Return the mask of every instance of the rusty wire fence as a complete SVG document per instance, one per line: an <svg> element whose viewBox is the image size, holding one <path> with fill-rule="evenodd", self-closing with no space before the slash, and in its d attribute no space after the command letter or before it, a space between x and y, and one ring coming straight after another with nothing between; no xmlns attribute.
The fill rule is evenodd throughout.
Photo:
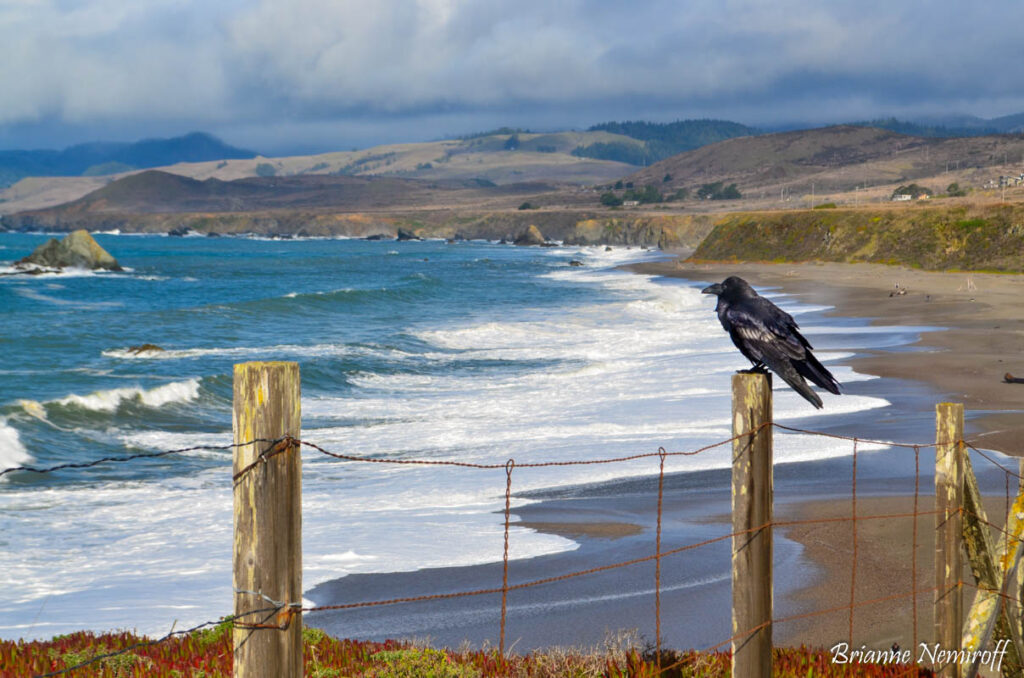
<svg viewBox="0 0 1024 678"><path fill-rule="evenodd" d="M662 560L689 551L769 529L832 523L849 523L852 551L848 600L845 604L771 619L699 650L716 651L769 625L776 626L803 619L846 612L848 616L848 642L853 646L855 621L858 610L903 599L911 600L913 647L918 647L918 601L937 594L938 586L921 586L918 574L918 517L936 515L938 511L921 506L921 451L935 449L936 443L909 444L825 433L768 422L765 427L787 432L843 440L851 445L850 488L851 503L849 516L796 520L778 520L692 543L674 545L662 543L662 525L666 459L697 455L738 442L748 432L697 449L682 451L659 450L614 458L571 461L550 461L517 464L514 459L492 464L431 460L393 460L334 452L310 441L286 437L274 440L259 439L243 443L266 445L257 460L234 475L235 482L276 455L301 446L341 462L362 464L444 466L499 474L504 490L504 545L502 555L502 581L489 588L319 606L307 606L258 594L262 606L213 620L111 653L92 658L84 664L40 675L53 676L70 673L117 654L154 644L229 620L237 627L254 631L288 628L297 614L321 612L501 594L501 608L495 622L499 650L504 653L508 599L517 591L649 562L655 562L653 615L656 632L657 656L661 657L662 586L661 569ZM648 556L509 585L509 538L511 522L511 501L517 471L536 467L611 464L648 459L657 467L657 525L651 552ZM858 525L870 521L907 519L913 522L910 573L905 592L868 600L856 597L858 569ZM882 514L865 514L858 511L857 466L861 447L867 443L906 451L914 456L915 474L912 511ZM240 444L198 446L100 459L88 462L63 464L46 468L25 466L0 470L0 476L12 473L54 473L106 464L182 454L202 450L232 450ZM1005 475L1007 511L1021 481L1021 475L972 443L960 439L959 443ZM989 589L967 578L956 581L957 587L987 591L1021 609L1021 592ZM974 512L973 516L1006 540L1019 540L1004 527ZM659 667L662 672L669 671L674 665ZM909 668L906 675L913 675L917 669Z"/></svg>

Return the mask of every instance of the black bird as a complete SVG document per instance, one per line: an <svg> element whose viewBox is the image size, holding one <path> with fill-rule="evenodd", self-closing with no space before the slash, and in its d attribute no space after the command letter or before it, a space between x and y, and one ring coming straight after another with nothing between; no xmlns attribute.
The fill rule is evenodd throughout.
<svg viewBox="0 0 1024 678"><path fill-rule="evenodd" d="M833 376L811 353L812 345L798 332L798 326L792 317L767 299L758 295L744 279L731 275L723 281L704 288L701 293L717 295L718 299L716 309L720 322L740 352L754 365L753 371L763 371L768 368L778 375L798 393L817 408L822 408L822 400L806 383L805 379L834 394L840 394L840 385Z"/></svg>

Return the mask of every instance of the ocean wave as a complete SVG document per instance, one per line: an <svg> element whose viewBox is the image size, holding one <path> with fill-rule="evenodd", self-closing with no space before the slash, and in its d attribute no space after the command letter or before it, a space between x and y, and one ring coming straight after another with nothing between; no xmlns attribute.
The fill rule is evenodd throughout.
<svg viewBox="0 0 1024 678"><path fill-rule="evenodd" d="M79 309L102 309L124 307L123 302L85 302L74 300L60 298L46 295L31 288L19 288L14 291L21 296L26 298L59 306L70 306ZM37 277L46 277L45 276L35 276Z"/></svg>
<svg viewBox="0 0 1024 678"><path fill-rule="evenodd" d="M100 269L95 270L71 267L62 269L46 269L43 267L34 267L37 268L44 268L45 272L29 275L25 273L28 269L8 265L4 266L0 266L0 275L23 274L12 278L16 280L34 280L59 278L64 279L78 277L99 277L104 276L117 277L116 273Z"/></svg>
<svg viewBox="0 0 1024 678"><path fill-rule="evenodd" d="M393 348L364 345L334 344L322 344L304 345L284 344L284 345L171 349L134 352L127 348L109 349L101 352L102 356L123 360L176 360L212 357L245 356L265 356L286 355L304 357L346 356L351 355L378 356L392 360L411 357L413 354Z"/></svg>
<svg viewBox="0 0 1024 678"><path fill-rule="evenodd" d="M173 402L188 402L196 399L199 395L200 382L197 377L186 381L168 383L149 389L138 387L119 388L94 392L87 395L72 394L48 403L70 407L76 407L93 411L114 412L124 403L139 403L148 407L157 408Z"/></svg>
<svg viewBox="0 0 1024 678"><path fill-rule="evenodd" d="M9 425L6 419L0 417L0 470L24 465L32 461L32 457L22 443L17 430Z"/></svg>

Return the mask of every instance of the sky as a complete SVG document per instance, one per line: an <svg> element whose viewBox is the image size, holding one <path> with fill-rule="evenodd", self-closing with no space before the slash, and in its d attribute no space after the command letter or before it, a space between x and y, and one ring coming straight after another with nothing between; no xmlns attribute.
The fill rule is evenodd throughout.
<svg viewBox="0 0 1024 678"><path fill-rule="evenodd" d="M960 0L571 0L0 0L0 148L56 148L90 140L126 141L208 130L230 143L270 155L364 148L382 143L431 140L507 126L536 130L581 129L607 120L727 119L758 127L816 125L893 116L906 119L965 114L987 118L1024 112L1024 71L1019 27L1024 26L1024 2L1005 0L967 3Z"/></svg>

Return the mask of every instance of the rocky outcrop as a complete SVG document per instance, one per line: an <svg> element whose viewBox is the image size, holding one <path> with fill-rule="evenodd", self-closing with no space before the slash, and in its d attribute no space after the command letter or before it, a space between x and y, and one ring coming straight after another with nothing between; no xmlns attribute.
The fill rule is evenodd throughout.
<svg viewBox="0 0 1024 678"><path fill-rule="evenodd" d="M515 237L514 244L522 246L541 246L545 244L545 240L539 229L535 225L531 224L528 228Z"/></svg>
<svg viewBox="0 0 1024 678"><path fill-rule="evenodd" d="M397 233L396 240L401 241L418 241L423 239L411 231L404 228L398 228Z"/></svg>
<svg viewBox="0 0 1024 678"><path fill-rule="evenodd" d="M145 353L163 352L165 349L157 345L150 343L143 343L145 344L129 346L127 350L128 353L134 355L139 355Z"/></svg>
<svg viewBox="0 0 1024 678"><path fill-rule="evenodd" d="M62 240L52 239L41 245L30 255L18 261L15 265L20 268L36 267L57 268L74 267L115 271L123 270L115 258L100 246L86 230L78 230L71 233Z"/></svg>

